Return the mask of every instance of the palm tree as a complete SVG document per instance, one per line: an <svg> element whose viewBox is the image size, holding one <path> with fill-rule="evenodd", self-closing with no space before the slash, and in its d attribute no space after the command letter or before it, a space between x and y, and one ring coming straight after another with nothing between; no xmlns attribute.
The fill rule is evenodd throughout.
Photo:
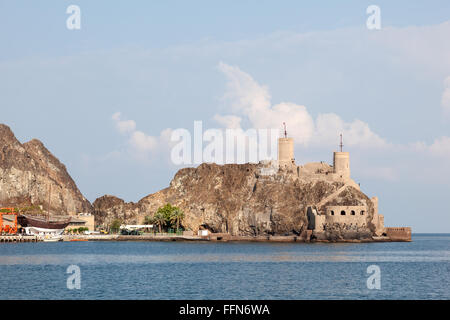
<svg viewBox="0 0 450 320"><path fill-rule="evenodd" d="M145 216L144 220L144 224L153 224L155 223L154 218L154 217L149 216Z"/></svg>
<svg viewBox="0 0 450 320"><path fill-rule="evenodd" d="M154 220L155 224L157 224L159 228L159 232L162 233L162 226L164 226L166 222L166 218L163 212L162 212L158 210L155 214L153 218L153 222Z"/></svg>
<svg viewBox="0 0 450 320"><path fill-rule="evenodd" d="M170 221L172 223L176 223L176 229L178 232L181 221L184 217L184 212L180 209L177 207L172 207L173 209L171 214Z"/></svg>

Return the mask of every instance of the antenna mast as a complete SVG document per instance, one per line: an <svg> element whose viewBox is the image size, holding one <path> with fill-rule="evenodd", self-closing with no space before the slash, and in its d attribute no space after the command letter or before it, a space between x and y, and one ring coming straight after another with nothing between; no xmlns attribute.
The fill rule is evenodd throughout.
<svg viewBox="0 0 450 320"><path fill-rule="evenodd" d="M340 148L340 152L342 152L343 146L342 134L340 134L340 146L339 144Z"/></svg>
<svg viewBox="0 0 450 320"><path fill-rule="evenodd" d="M284 135L286 139L287 137L287 133L286 126L285 122L283 122L284 130Z"/></svg>

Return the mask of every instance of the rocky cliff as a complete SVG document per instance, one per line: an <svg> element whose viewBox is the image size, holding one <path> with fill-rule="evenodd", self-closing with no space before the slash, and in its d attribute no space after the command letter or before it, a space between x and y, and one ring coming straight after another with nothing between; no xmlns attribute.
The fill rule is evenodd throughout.
<svg viewBox="0 0 450 320"><path fill-rule="evenodd" d="M0 124L0 206L19 206L42 205L46 210L48 205L50 188L51 188L50 209L51 213L56 214L72 214L80 212L90 212L92 209L90 202L83 196L68 173L66 167L54 156L53 156L39 140L35 139L23 144L18 141L8 126Z"/></svg>
<svg viewBox="0 0 450 320"><path fill-rule="evenodd" d="M364 205L371 209L367 218L368 228L352 234L352 237L366 237L371 235L370 224L373 214L373 207L369 198L355 187L341 182L322 179L303 179L290 170L281 170L274 174L268 175L262 174L263 164L233 164L227 165L203 164L196 168L187 168L179 170L167 188L142 199L137 203L126 203L122 200L111 196L105 196L96 200L93 204L97 222L106 224L114 218L119 218L129 224L142 223L145 216L152 216L159 207L167 203L178 206L185 212L184 227L195 231L202 227L215 232L227 232L233 235L249 236L260 235L299 235L306 230L308 224L307 207L313 205L322 210L328 205ZM337 228L328 230L324 237L331 239L345 238L345 231Z"/></svg>

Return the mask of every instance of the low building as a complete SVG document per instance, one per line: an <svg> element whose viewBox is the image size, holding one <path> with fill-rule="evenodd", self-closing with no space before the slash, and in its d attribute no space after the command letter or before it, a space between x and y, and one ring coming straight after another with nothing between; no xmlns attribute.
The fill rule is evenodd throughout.
<svg viewBox="0 0 450 320"><path fill-rule="evenodd" d="M95 229L95 216L89 213L81 213L75 216L72 216L71 222L69 224L65 229L65 230L72 229L76 229L82 227L87 227L89 232L90 231L94 231Z"/></svg>

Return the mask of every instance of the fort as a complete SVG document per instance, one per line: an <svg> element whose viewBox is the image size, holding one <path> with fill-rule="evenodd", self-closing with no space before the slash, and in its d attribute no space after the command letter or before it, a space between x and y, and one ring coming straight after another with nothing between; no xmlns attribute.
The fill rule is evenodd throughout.
<svg viewBox="0 0 450 320"><path fill-rule="evenodd" d="M288 138L285 129L285 136L278 139L278 162L279 170L285 170L295 176L300 180L312 181L323 180L343 184L340 188L317 203L311 203L306 208L306 214L308 221L307 231L311 238L323 238L328 231L337 230L341 230L350 237L355 233L365 234L369 237L386 237L393 241L411 241L411 227L385 228L384 223L384 216L378 212L378 197L372 197L367 205L329 205L348 186L352 187L360 191L360 186L351 178L350 163L350 153L342 151L343 144L341 135L340 151L333 152L333 165L329 165L323 162L315 163L309 163L302 165L296 165L294 155L294 142L293 138ZM369 215L372 209L373 215Z"/></svg>

